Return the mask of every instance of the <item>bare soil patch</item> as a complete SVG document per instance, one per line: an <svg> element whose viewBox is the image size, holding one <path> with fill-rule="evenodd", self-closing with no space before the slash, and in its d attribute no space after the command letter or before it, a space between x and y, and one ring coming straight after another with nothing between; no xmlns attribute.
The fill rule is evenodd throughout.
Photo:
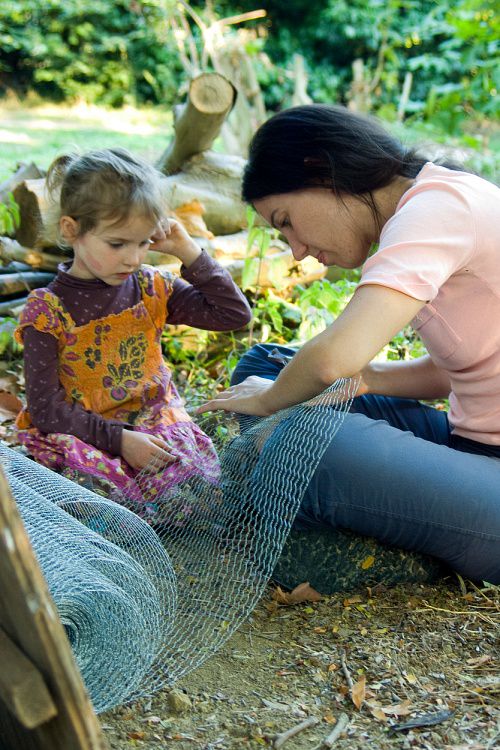
<svg viewBox="0 0 500 750"><path fill-rule="evenodd" d="M499 711L498 622L500 611L500 588L482 588L450 578L435 586L410 585L387 590L379 587L356 594L327 596L321 602L286 606L276 604L271 586L251 617L217 654L170 691L165 690L144 701L109 712L100 718L113 750L135 748L155 750L169 746L181 750L231 750L237 748L275 747L276 736L314 716L319 722L284 742L285 750L318 750L343 713L350 723L333 745L340 750L415 748L426 750L491 750L500 743ZM392 727L423 717L440 722L433 725L397 730Z"/></svg>

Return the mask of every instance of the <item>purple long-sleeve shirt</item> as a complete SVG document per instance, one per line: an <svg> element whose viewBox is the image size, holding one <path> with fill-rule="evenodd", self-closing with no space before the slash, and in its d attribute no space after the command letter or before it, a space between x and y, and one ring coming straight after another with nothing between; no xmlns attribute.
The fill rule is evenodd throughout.
<svg viewBox="0 0 500 750"><path fill-rule="evenodd" d="M67 402L67 395L58 377L58 341L53 335L39 331L28 325L24 330L24 362L27 402L32 423L43 433L55 432L70 434L114 455L120 454L122 430L127 426L117 420L107 419L82 407L78 402ZM207 330L222 331L239 329L250 321L251 312L245 297L234 283L229 273L203 251L189 267L181 266L181 278L175 278L172 292L167 303L167 323L171 325L183 324ZM69 264L60 264L56 278L48 287L59 298L77 327L135 306L142 299L137 275L131 276L119 286L110 286L98 279L86 280L70 275L67 270Z"/></svg>

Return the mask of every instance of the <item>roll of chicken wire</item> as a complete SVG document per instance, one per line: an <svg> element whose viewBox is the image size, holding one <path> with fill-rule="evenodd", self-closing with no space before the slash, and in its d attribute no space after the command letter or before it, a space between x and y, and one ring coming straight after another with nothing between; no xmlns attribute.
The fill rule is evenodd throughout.
<svg viewBox="0 0 500 750"><path fill-rule="evenodd" d="M314 471L343 421L356 386L350 381L339 381L318 398L265 419L242 419L242 432L220 450L220 477L217 484L198 475L175 487L161 492L161 466L150 466L135 479L130 491L109 500L39 465L16 451L0 445L0 457L35 551L57 607L94 706L98 712L173 684L216 651L252 611L273 571ZM155 514L146 520L137 513L154 498Z"/></svg>

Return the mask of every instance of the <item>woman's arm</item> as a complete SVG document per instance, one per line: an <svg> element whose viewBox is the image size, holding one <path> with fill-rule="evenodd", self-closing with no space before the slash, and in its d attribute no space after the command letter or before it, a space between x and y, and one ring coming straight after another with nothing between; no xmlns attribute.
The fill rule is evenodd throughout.
<svg viewBox="0 0 500 750"><path fill-rule="evenodd" d="M222 409L247 414L268 415L316 396L339 378L354 376L361 372L379 351L390 341L393 336L412 320L425 303L389 288L377 285L366 285L357 289L353 297L341 315L323 332L305 344L282 371L274 383L260 378L250 378L220 394L199 409L200 412Z"/></svg>
<svg viewBox="0 0 500 750"><path fill-rule="evenodd" d="M429 354L415 359L407 361L371 362L360 373L361 381L357 396L368 393L406 398L423 399L432 399L447 398L451 390L449 375L444 371L436 367Z"/></svg>

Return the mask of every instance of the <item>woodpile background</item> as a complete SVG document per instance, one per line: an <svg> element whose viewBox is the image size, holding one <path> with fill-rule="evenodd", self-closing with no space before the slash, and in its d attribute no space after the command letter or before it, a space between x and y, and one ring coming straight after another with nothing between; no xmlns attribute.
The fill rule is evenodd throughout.
<svg viewBox="0 0 500 750"><path fill-rule="evenodd" d="M174 135L156 165L164 175L163 182L168 213L182 222L189 234L211 255L229 270L234 279L241 284L244 266L253 284L261 288L276 286L276 270L280 270L280 289L287 289L298 283L306 283L324 276L325 270L312 258L297 265L288 247L278 239L272 239L264 257L260 258L258 242L249 247L247 225L247 208L240 199L240 188L245 159L238 155L218 153L210 149L238 98L237 90L226 77L218 73L202 73L191 80L186 102L174 109ZM13 236L0 236L0 316L19 314L31 289L47 285L53 277L59 263L70 257L65 250L59 248L55 237L46 236L45 225L48 210L44 173L34 164L21 164L11 178L0 186L0 200L5 200L11 192L20 210L20 224ZM178 259L152 251L145 262L176 273L179 268ZM249 263L255 264L254 272L248 273Z"/></svg>

